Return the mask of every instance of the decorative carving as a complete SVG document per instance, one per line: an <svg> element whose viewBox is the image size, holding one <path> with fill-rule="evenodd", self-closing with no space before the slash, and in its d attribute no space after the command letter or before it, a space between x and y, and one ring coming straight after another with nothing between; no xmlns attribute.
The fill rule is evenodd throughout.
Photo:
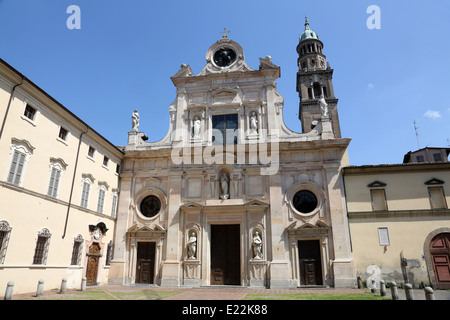
<svg viewBox="0 0 450 320"><path fill-rule="evenodd" d="M254 261L249 263L250 277L253 280L265 280L266 276L267 265L266 261Z"/></svg>
<svg viewBox="0 0 450 320"><path fill-rule="evenodd" d="M194 261L190 260L192 261L185 261L184 264L184 269L185 273L184 278L187 279L199 279L200 277L200 261Z"/></svg>

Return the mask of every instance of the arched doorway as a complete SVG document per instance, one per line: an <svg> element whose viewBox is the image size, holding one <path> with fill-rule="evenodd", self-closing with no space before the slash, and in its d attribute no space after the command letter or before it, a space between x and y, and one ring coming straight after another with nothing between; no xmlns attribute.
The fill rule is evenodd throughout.
<svg viewBox="0 0 450 320"><path fill-rule="evenodd" d="M429 235L425 244L425 251L427 258L427 265L430 277L430 280L433 286L438 289L450 289L450 230L446 227L445 230L441 229L436 230Z"/></svg>

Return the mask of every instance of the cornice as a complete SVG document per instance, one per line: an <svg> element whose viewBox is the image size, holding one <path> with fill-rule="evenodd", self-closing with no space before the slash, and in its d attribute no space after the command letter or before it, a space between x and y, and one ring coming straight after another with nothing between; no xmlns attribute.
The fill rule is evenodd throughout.
<svg viewBox="0 0 450 320"><path fill-rule="evenodd" d="M348 176L353 175L367 175L371 174L392 173L406 173L419 172L442 171L450 171L450 162L430 162L426 163L417 163L395 164L366 165L360 166L349 166L343 168L344 175Z"/></svg>

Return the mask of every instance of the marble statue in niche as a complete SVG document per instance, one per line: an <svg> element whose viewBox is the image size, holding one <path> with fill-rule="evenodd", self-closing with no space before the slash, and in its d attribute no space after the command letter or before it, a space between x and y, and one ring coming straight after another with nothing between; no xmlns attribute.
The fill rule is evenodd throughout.
<svg viewBox="0 0 450 320"><path fill-rule="evenodd" d="M187 247L187 251L188 259L192 260L195 259L196 259L197 247L197 240L196 233L193 231L192 231L188 240Z"/></svg>
<svg viewBox="0 0 450 320"><path fill-rule="evenodd" d="M193 136L194 138L198 138L200 137L201 129L201 121L199 117L197 116L196 116L193 121Z"/></svg>
<svg viewBox="0 0 450 320"><path fill-rule="evenodd" d="M261 260L263 258L262 249L262 240L260 236L258 231L254 231L256 232L253 234L252 242L253 254L253 259L257 260Z"/></svg>
<svg viewBox="0 0 450 320"><path fill-rule="evenodd" d="M256 112L251 112L250 117L250 134L257 134L258 132L258 123L257 116Z"/></svg>
<svg viewBox="0 0 450 320"><path fill-rule="evenodd" d="M226 173L222 173L219 180L220 184L221 193L220 195L220 199L225 200L225 199L229 199L229 179Z"/></svg>

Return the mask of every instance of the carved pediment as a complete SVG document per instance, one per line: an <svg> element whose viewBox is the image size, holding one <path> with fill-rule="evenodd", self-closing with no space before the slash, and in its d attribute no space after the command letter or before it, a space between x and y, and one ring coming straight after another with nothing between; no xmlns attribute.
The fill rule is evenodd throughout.
<svg viewBox="0 0 450 320"><path fill-rule="evenodd" d="M431 179L425 182L426 185L441 185L445 183L445 182L439 179L435 178L434 178L432 179Z"/></svg>
<svg viewBox="0 0 450 320"><path fill-rule="evenodd" d="M298 221L296 221L290 224L286 229L288 232L303 231L311 231L316 230L314 231L323 230L327 230L332 228L329 226L324 222L320 220L319 220L314 224L308 223L304 223L298 226L297 225Z"/></svg>
<svg viewBox="0 0 450 320"><path fill-rule="evenodd" d="M187 201L189 202L185 202L182 206L181 204L180 208L191 208L189 209L196 208L203 208L203 205L200 204L196 202L191 201Z"/></svg>
<svg viewBox="0 0 450 320"><path fill-rule="evenodd" d="M271 206L267 203L259 200L254 199L256 200L252 200L245 203L244 204L245 207L267 207Z"/></svg>
<svg viewBox="0 0 450 320"><path fill-rule="evenodd" d="M366 186L370 188L375 187L384 187L388 184L379 181L375 181L371 183Z"/></svg>
<svg viewBox="0 0 450 320"><path fill-rule="evenodd" d="M193 76L193 73L191 68L190 65L188 65L182 64L179 71L174 75L173 74L172 78L176 78L189 77Z"/></svg>
<svg viewBox="0 0 450 320"><path fill-rule="evenodd" d="M157 232L161 233L162 232L166 232L166 231L163 227L158 224L155 223L150 226L140 225L141 224L136 224L130 227L127 231L129 233L149 232Z"/></svg>

